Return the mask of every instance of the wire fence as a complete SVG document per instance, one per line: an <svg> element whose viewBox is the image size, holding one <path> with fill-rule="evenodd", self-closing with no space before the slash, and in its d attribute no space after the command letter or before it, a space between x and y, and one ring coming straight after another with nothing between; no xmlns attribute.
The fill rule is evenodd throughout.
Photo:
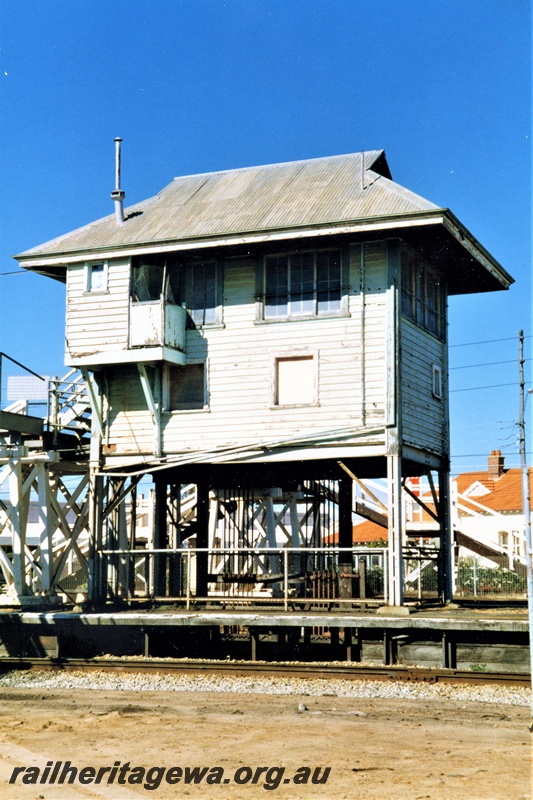
<svg viewBox="0 0 533 800"><path fill-rule="evenodd" d="M388 553L386 548L184 548L173 550L105 550L96 554L96 568L100 585L105 587L109 598L147 599L160 598L182 600L189 605L199 599L281 605L348 603L355 598L387 602L387 565ZM515 600L526 599L526 575L474 555L459 558L455 570L455 599L491 598ZM423 547L416 551L411 548L404 558L404 596L406 601L427 601L439 598L438 550ZM63 567L57 582L57 589L67 593L88 592L88 564L73 551Z"/></svg>
<svg viewBox="0 0 533 800"><path fill-rule="evenodd" d="M200 599L283 605L287 609L290 604L327 603L333 601L337 604L350 603L356 598L382 598L386 603L387 583L387 550L379 548L360 549L323 547L289 548L270 548L184 548L172 550L104 550L97 554L98 582L106 586L109 597L181 599L186 601L187 606Z"/></svg>

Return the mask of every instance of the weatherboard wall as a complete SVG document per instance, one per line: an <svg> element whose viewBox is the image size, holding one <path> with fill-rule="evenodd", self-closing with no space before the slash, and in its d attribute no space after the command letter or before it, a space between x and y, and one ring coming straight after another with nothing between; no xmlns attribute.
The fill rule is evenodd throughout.
<svg viewBox="0 0 533 800"><path fill-rule="evenodd" d="M401 323L400 347L401 361L401 390L402 440L405 444L440 455L447 454L448 441L446 343L418 327L403 317ZM433 380L433 370L436 366L441 372L441 396L435 396Z"/></svg>
<svg viewBox="0 0 533 800"><path fill-rule="evenodd" d="M70 265L67 272L66 347L67 362L73 358L128 350L128 342L130 275L130 259L115 259L107 263L106 290L94 292L88 291L87 278L88 264Z"/></svg>
<svg viewBox="0 0 533 800"><path fill-rule="evenodd" d="M204 409L161 412L161 450L165 454L212 449L226 445L243 445L278 441L316 433L318 441L322 433L351 426L355 432L384 425L386 401L386 319L387 243L366 245L349 247L349 312L347 316L273 322L258 322L256 310L256 258L226 259L224 263L223 325L187 331L186 353L187 363L205 363L207 367L207 404ZM111 456L153 453L154 424L149 412L135 365L106 369L105 388L107 408L106 452ZM276 408L274 400L274 365L276 357L311 355L316 361L317 403ZM161 397L160 370L150 368L155 396Z"/></svg>

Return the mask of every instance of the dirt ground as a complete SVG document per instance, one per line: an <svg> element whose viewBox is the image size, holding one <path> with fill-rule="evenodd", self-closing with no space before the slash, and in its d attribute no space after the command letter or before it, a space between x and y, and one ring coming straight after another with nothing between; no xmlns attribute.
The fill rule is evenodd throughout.
<svg viewBox="0 0 533 800"><path fill-rule="evenodd" d="M0 690L0 776L2 800L56 800L95 797L129 800L152 797L161 800L181 797L235 800L273 796L281 800L311 799L338 800L521 800L531 797L531 735L528 730L530 708L504 705L442 701L366 700L332 697L214 694L163 692L113 692L18 689ZM122 785L106 783L105 775L100 783L52 785L20 782L22 777L35 782L42 777L47 764L50 771L58 760L79 767L127 766ZM145 773L144 784L132 784L128 778L142 779L142 769L157 767L209 767L212 783L167 783L165 777L155 789L159 773ZM315 767L332 768L326 784L311 783ZM15 767L37 767L41 772L18 773L16 784L8 783ZM260 772L254 785L256 767L286 768ZM309 783L293 783L296 774ZM173 780L182 774L175 771L169 775ZM307 710L298 710L299 704L306 704ZM311 773L298 770L311 766Z"/></svg>

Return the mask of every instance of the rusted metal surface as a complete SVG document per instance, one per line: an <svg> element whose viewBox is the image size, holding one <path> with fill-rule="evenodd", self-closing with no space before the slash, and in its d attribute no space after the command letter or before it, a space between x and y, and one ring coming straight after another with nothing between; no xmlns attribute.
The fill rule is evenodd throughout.
<svg viewBox="0 0 533 800"><path fill-rule="evenodd" d="M411 667L332 665L305 663L286 664L274 663L211 661L198 660L180 661L135 658L127 659L97 658L93 659L15 658L0 658L0 673L19 670L24 671L35 670L128 672L162 674L198 673L203 674L220 674L236 676L313 678L323 678L353 680L372 680L435 683L495 684L528 688L531 683L530 675L505 672L481 672L452 669L435 669Z"/></svg>
<svg viewBox="0 0 533 800"><path fill-rule="evenodd" d="M225 171L176 178L157 195L125 210L125 224L118 227L114 216L110 216L26 252L25 256L72 252L127 244L142 243L319 224L323 223L438 210L437 206L390 180L390 175L383 151L374 151ZM360 174L362 161L364 165L363 179Z"/></svg>

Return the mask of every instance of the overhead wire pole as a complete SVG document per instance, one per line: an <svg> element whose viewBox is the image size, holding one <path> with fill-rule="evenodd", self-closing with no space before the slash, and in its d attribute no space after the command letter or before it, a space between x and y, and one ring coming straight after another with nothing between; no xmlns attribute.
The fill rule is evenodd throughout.
<svg viewBox="0 0 533 800"><path fill-rule="evenodd" d="M531 678L533 691L533 554L531 530L530 495L529 475L526 454L525 400L526 396L524 372L524 333L520 329L519 334L519 419L518 423L519 433L519 445L522 485L522 505L524 520L526 547L527 591L528 607ZM533 692L532 693L531 720L529 730L533 733Z"/></svg>

